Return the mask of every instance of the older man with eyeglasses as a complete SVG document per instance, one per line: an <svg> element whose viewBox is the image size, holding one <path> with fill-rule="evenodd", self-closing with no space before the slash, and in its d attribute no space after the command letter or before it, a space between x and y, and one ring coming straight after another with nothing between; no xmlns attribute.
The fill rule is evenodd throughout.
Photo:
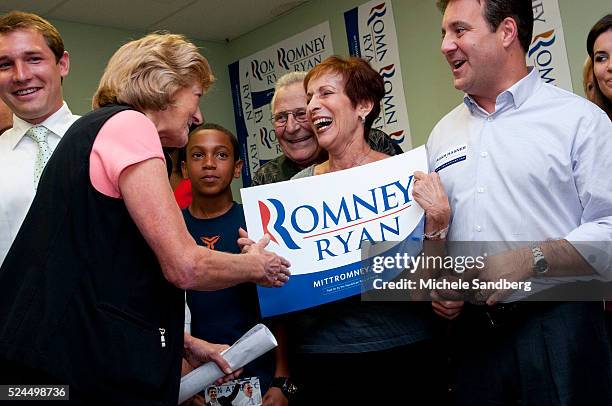
<svg viewBox="0 0 612 406"><path fill-rule="evenodd" d="M306 72L291 72L280 77L275 85L275 91L272 101L272 122L283 154L261 166L252 178L252 186L273 183L288 180L303 169L313 164L322 162L327 159L327 152L319 147L315 134L307 118L306 109L307 101L303 83ZM367 137L368 143L373 149L389 155L396 155L403 152L385 133L379 130L372 129Z"/></svg>

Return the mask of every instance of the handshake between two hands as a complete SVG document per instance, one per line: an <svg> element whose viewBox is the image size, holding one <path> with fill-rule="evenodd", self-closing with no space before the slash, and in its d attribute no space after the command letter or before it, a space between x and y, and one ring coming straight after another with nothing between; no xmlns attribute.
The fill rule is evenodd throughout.
<svg viewBox="0 0 612 406"><path fill-rule="evenodd" d="M248 233L240 227L239 234L238 244L243 254L252 255L255 260L259 260L261 264L261 270L260 275L255 281L258 285L266 287L282 287L288 281L290 274L288 269L291 265L288 260L280 256L264 249L270 241L270 237L266 235L256 242L249 238Z"/></svg>

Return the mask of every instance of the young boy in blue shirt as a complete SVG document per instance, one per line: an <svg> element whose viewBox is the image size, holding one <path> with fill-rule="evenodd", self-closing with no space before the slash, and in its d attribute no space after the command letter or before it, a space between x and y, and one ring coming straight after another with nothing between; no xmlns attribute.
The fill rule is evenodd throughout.
<svg viewBox="0 0 612 406"><path fill-rule="evenodd" d="M231 185L233 178L239 178L243 163L239 158L237 139L230 131L216 124L208 123L195 128L190 134L186 150L186 159L181 165L183 176L190 179L192 187L192 203L182 211L188 230L198 244L213 250L235 253L239 253L240 249L237 243L239 228L246 229L242 205L233 200ZM251 283L245 283L229 288L211 292L187 291L186 297L191 315L191 335L212 342L227 343L231 344L261 320L258 304L256 286ZM269 352L245 366L241 378L255 377L259 379L261 394L266 393L272 381L275 370L274 352Z"/></svg>

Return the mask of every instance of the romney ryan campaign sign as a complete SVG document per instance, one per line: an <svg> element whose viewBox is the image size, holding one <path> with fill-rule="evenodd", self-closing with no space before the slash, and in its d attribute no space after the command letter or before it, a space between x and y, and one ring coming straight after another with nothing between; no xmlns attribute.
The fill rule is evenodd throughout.
<svg viewBox="0 0 612 406"><path fill-rule="evenodd" d="M342 299L361 293L361 277L371 271L371 260L362 257L362 246L385 241L406 241L422 239L424 216L423 209L412 199L413 175L416 170L427 172L426 148L420 147L411 151L370 164L332 173L243 189L241 193L249 236L256 241L267 233L271 239L268 249L288 259L291 263L291 279L281 288L258 288L261 311L264 317L295 311Z"/></svg>

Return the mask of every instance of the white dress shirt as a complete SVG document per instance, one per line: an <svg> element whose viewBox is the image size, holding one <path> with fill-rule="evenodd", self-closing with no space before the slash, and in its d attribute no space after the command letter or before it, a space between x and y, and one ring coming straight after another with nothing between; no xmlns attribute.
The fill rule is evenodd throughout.
<svg viewBox="0 0 612 406"><path fill-rule="evenodd" d="M427 143L430 170L437 170L448 194L452 215L448 239L454 241L542 241L550 239L567 239L586 258L590 260L600 277L610 279L612 264L610 247L612 239L612 124L604 112L588 101L569 92L543 82L536 69L531 68L529 74L497 97L495 111L490 114L483 109L467 94L464 98L464 102L449 113L435 126ZM534 293L547 285L580 278L538 278L533 282ZM597 242L597 259L581 241ZM598 250L603 247L609 251L603 254Z"/></svg>
<svg viewBox="0 0 612 406"><path fill-rule="evenodd" d="M13 127L0 136L0 266L2 263L11 245L14 240L32 202L35 194L34 181L34 167L38 151L38 144L30 138L24 135L33 125L13 115ZM80 117L72 114L65 101L60 109L40 124L49 130L48 144L53 151L57 145L67 129Z"/></svg>

